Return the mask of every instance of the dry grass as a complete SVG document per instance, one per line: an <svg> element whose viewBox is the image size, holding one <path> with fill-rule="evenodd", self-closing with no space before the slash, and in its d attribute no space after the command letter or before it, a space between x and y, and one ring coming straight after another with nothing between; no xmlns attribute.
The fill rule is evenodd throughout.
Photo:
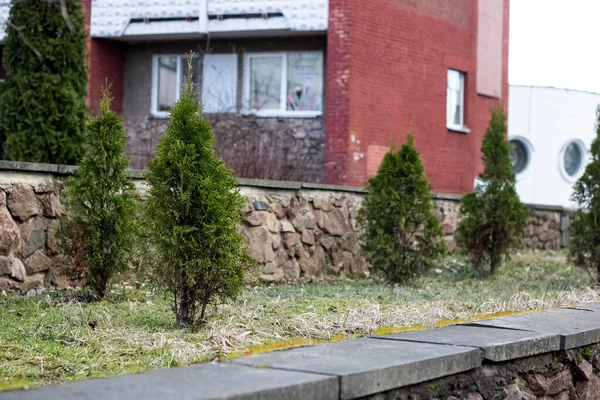
<svg viewBox="0 0 600 400"><path fill-rule="evenodd" d="M144 289L120 289L100 303L84 304L59 298L57 292L35 297L0 296L0 389L30 385L37 385L95 376L112 375L221 359L247 353L267 351L281 348L402 330L407 327L421 328L468 320L483 314L502 313L572 305L576 302L599 300L598 292L589 288L591 280L587 273L568 264L560 254L527 253L517 256L500 270L496 277L490 278L472 272L463 260L449 258L435 270L408 286L392 286L365 280L347 280L339 283L248 287L237 303L223 306L212 314L208 324L196 332L176 330L169 302L163 294L149 292Z"/></svg>

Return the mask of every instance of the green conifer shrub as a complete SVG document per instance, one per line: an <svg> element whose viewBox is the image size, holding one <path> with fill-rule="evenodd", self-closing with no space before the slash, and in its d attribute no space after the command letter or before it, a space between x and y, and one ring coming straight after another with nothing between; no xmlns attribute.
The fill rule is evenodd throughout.
<svg viewBox="0 0 600 400"><path fill-rule="evenodd" d="M423 166L413 142L411 135L399 151L390 150L383 159L376 176L368 181L368 191L361 209L361 219L365 232L364 250L368 261L376 271L381 272L390 282L401 283L419 275L430 267L435 260L447 250L443 239L441 225L433 213L435 205L431 192L431 187L426 178Z"/></svg>
<svg viewBox="0 0 600 400"><path fill-rule="evenodd" d="M475 191L463 197L459 214L461 218L456 231L456 240L459 247L471 256L474 266L478 268L486 262L490 263L490 268L492 275L501 263L503 257L508 256L510 250L521 245L522 237L527 220L528 208L521 203L515 188L515 175L513 171L510 156L510 145L506 139L507 129L505 112L499 105L492 109L489 125L483 138L481 151L483 155L484 171L479 176L481 183L477 185Z"/></svg>
<svg viewBox="0 0 600 400"><path fill-rule="evenodd" d="M577 265L588 269L597 269L597 282L600 283L600 106L598 106L596 114L597 115L596 136L591 145L591 161L586 167L584 173L575 184L573 189L572 200L578 204L578 210L574 213L570 227L569 258Z"/></svg>
<svg viewBox="0 0 600 400"><path fill-rule="evenodd" d="M86 50L83 12L81 0L66 0L67 18L63 15L59 1L24 0L12 3L3 55L3 65L8 75L0 85L0 143L4 159L33 162L75 164L81 159L84 127L88 112L85 104L87 80L87 73L85 65Z"/></svg>
<svg viewBox="0 0 600 400"><path fill-rule="evenodd" d="M64 198L65 207L70 218L61 231L66 249L75 260L75 265L81 268L86 284L94 291L96 299L102 299L106 293L110 280L116 273L124 271L135 254L139 235L138 221L139 215L139 199L132 181L126 171L130 161L124 154L126 137L119 116L110 110L111 99L106 89L101 104L101 117L92 119L87 123L85 132L87 150L78 169L65 183L66 191Z"/></svg>
<svg viewBox="0 0 600 400"><path fill-rule="evenodd" d="M190 63L188 75L179 99L170 111L171 116L166 133L159 139L156 158L150 161L147 176L150 187L146 208L151 244L158 257L155 274L173 297L177 322L180 327L188 327L204 320L207 306L214 305L236 297L243 286L245 269L250 265L242 235L237 231L242 218L241 208L244 202L231 171L216 154L213 148L214 138L210 125L203 116L201 105L196 99L191 78L193 72Z"/></svg>

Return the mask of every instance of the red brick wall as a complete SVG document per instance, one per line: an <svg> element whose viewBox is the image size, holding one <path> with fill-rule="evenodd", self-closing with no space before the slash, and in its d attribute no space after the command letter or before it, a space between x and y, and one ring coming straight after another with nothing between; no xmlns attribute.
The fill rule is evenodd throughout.
<svg viewBox="0 0 600 400"><path fill-rule="evenodd" d="M325 99L326 139L325 182L345 184L347 180L347 161L350 156L349 123L350 88L349 84L350 80L350 23L351 11L350 6L351 0L329 0L329 19L327 43L327 50Z"/></svg>
<svg viewBox="0 0 600 400"><path fill-rule="evenodd" d="M102 96L102 89L106 84L110 85L111 93L113 98L112 105L112 110L118 113L122 113L123 105L124 75L125 57L123 46L120 42L92 38L91 42L89 66L88 99L88 106L92 115L99 115L99 103Z"/></svg>
<svg viewBox="0 0 600 400"><path fill-rule="evenodd" d="M86 103L92 115L99 115L99 103L102 96L102 88L107 82L111 87L111 93L113 98L112 107L113 111L121 114L123 107L124 73L125 60L124 45L117 41L89 37L90 29L91 5L91 0L82 0L86 21L88 61L88 92Z"/></svg>
<svg viewBox="0 0 600 400"><path fill-rule="evenodd" d="M326 124L326 182L362 186L380 161L381 147L404 142L407 133L412 132L424 163L428 177L436 192L464 193L472 190L474 177L481 171L480 150L481 140L489 118L489 109L497 100L477 95L475 84L477 39L477 0L371 0L368 7L361 6L361 0L330 0L330 22L328 36L328 72ZM465 121L471 133L450 132L446 127L446 88L448 67L466 72ZM509 0L505 0L504 25L503 88L502 103L506 104L508 93L507 77ZM349 49L349 59L339 56L345 49Z"/></svg>

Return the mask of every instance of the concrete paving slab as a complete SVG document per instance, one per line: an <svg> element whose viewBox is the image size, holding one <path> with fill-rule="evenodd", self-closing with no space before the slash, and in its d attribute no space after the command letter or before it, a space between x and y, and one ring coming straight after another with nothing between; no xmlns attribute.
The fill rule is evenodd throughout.
<svg viewBox="0 0 600 400"><path fill-rule="evenodd" d="M231 362L244 365L257 365L288 370L335 375L340 377L340 400L351 399L365 396L477 368L482 364L483 352L475 348L365 338L349 341L333 343L256 355L241 357Z"/></svg>
<svg viewBox="0 0 600 400"><path fill-rule="evenodd" d="M230 364L205 364L108 378L93 379L26 390L14 390L0 393L1 400L94 400L98 399L125 400L161 400L166 399L189 400L287 400L322 399L335 400L339 399L339 381L337 377L297 372L259 368Z"/></svg>
<svg viewBox="0 0 600 400"><path fill-rule="evenodd" d="M483 349L485 359L496 362L510 360L560 350L560 338L558 334L553 334L514 330L480 326L454 325L442 328L419 331L414 331L395 334L383 335L373 337L379 339L394 340L462 346L476 347Z"/></svg>
<svg viewBox="0 0 600 400"><path fill-rule="evenodd" d="M488 326L512 329L531 331L542 333L559 334L561 339L561 349L568 349L585 346L594 343L600 342L600 313L596 313L592 311L580 309L556 309L546 311L492 319L488 320L475 322L467 324L473 326Z"/></svg>

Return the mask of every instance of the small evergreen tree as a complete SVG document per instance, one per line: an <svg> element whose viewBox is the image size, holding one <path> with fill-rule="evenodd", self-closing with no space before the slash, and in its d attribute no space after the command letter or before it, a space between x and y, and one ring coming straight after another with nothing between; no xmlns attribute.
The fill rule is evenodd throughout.
<svg viewBox="0 0 600 400"><path fill-rule="evenodd" d="M479 176L481 183L476 188L474 192L464 196L461 202L460 214L462 218L458 225L456 233L456 240L459 247L471 255L474 266L479 267L485 262L489 262L493 274L502 261L502 256L507 256L511 248L520 246L527 219L528 211L527 207L521 203L515 188L516 181L510 158L510 146L506 139L507 129L505 111L498 106L492 109L490 122L483 139L481 148L483 156L484 172Z"/></svg>
<svg viewBox="0 0 600 400"><path fill-rule="evenodd" d="M231 171L215 153L213 145L215 139L209 123L203 117L200 103L196 99L191 78L193 72L190 63L188 67L189 72L179 99L171 110L171 118L165 135L160 138L156 158L150 161L147 176L150 187L147 208L148 225L154 250L158 254L157 274L174 297L174 309L179 327L193 326L196 321L196 313L200 310L199 320L203 322L207 306L233 298L238 295L243 285L245 267L249 264L242 235L237 231L242 218L241 209L245 199L239 192Z"/></svg>
<svg viewBox="0 0 600 400"><path fill-rule="evenodd" d="M579 208L574 214L569 230L571 236L569 246L569 258L574 261L576 265L589 269L597 269L597 282L600 283L600 106L598 106L596 114L597 115L596 136L591 145L591 162L587 165L583 174L576 183L573 189L572 200L576 202Z"/></svg>
<svg viewBox="0 0 600 400"><path fill-rule="evenodd" d="M5 159L35 162L73 164L79 161L83 153L82 147L84 126L87 116L86 99L87 73L85 66L86 49L83 12L80 0L66 0L67 15L63 14L60 1L24 0L13 3L10 10L6 41L3 54L3 65L7 73L6 79L0 86L0 144Z"/></svg>
<svg viewBox="0 0 600 400"><path fill-rule="evenodd" d="M431 188L424 173L424 169L414 145L412 136L409 135L406 143L397 151L392 150L385 155L379 168L377 175L368 181L368 191L361 209L361 220L366 233L364 248L367 259L376 271L382 272L389 281L399 283L404 282L420 274L430 267L435 259L444 253L446 249L442 234L441 224L434 215L434 201L430 193Z"/></svg>
<svg viewBox="0 0 600 400"><path fill-rule="evenodd" d="M65 244L78 265L82 267L85 280L95 293L97 299L103 298L107 290L107 286L114 274L125 270L135 251L139 233L137 221L139 206L139 199L134 186L126 171L130 161L124 154L126 137L119 117L110 110L111 99L106 89L101 104L101 117L91 119L86 126L86 140L88 150L74 176L66 181L65 205L70 218L63 229L62 236L66 238Z"/></svg>

